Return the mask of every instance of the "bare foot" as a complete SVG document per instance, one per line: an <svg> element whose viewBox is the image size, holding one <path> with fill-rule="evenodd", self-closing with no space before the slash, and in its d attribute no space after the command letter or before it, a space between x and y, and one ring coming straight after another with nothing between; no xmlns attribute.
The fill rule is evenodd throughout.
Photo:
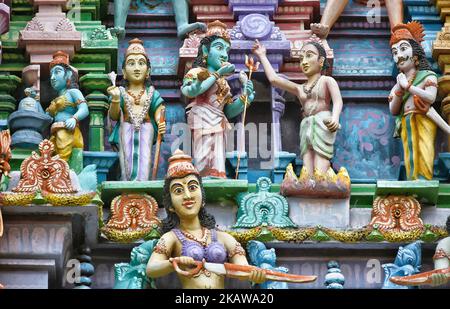
<svg viewBox="0 0 450 309"><path fill-rule="evenodd" d="M319 23L313 23L310 25L311 31L312 29L313 34L315 34L320 38L324 39L327 38L328 34L329 34L330 28L328 25L326 25Z"/></svg>
<svg viewBox="0 0 450 309"><path fill-rule="evenodd" d="M178 36L179 38L183 38L189 33L195 30L205 31L207 28L205 24L200 22L196 22L196 23L187 24L179 25L177 28Z"/></svg>

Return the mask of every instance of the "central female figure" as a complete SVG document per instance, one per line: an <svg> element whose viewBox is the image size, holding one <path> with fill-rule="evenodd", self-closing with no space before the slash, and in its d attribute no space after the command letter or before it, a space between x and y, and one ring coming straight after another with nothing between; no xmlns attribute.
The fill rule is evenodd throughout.
<svg viewBox="0 0 450 309"><path fill-rule="evenodd" d="M147 265L146 274L151 278L156 278L167 275L175 270L171 259L177 257L179 265L184 268L196 266L195 261L204 261L212 263L221 263L228 262L243 265L248 265L245 252L241 245L229 234L216 230L214 217L207 212L205 206L205 197L201 179L197 170L191 162L191 158L178 149L169 160L169 165L164 185L163 202L168 217L163 221L162 231L164 234L160 239L155 248ZM197 275L189 276L178 273L183 289L224 289L224 277L203 269ZM258 283L264 282L266 277L265 272L255 270L250 273L248 280Z"/></svg>
<svg viewBox="0 0 450 309"><path fill-rule="evenodd" d="M190 104L186 107L187 113L187 121L192 133L193 147L192 151L195 165L199 171L201 176L212 176L226 178L225 165L226 133L230 126L228 119L234 118L243 112L246 95L250 104L254 100L253 83L248 81L244 88L241 96L233 98L225 77L235 72L235 66L228 62L231 47L230 38L227 32L225 24L216 21L209 24L207 34L201 41L197 57L194 62L193 67L185 76L181 90L183 94L190 99Z"/></svg>

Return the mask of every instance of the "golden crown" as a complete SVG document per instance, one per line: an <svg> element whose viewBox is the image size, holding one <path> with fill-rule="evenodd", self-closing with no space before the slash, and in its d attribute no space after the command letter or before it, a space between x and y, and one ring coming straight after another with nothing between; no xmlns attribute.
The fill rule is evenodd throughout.
<svg viewBox="0 0 450 309"><path fill-rule="evenodd" d="M220 37L229 42L231 39L227 29L227 25L223 23L218 20L212 22L207 25L207 29L206 36L211 36L215 35Z"/></svg>

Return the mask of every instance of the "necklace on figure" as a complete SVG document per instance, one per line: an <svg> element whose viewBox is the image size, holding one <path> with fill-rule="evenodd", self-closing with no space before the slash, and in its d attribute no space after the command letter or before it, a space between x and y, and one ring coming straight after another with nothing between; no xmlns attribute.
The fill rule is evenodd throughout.
<svg viewBox="0 0 450 309"><path fill-rule="evenodd" d="M148 94L141 111L137 114L134 114L133 109L133 105L130 98L131 97L128 92L124 95L124 88L121 87L120 90L124 99L126 107L130 120L134 127L135 131L139 131L151 104L151 100L153 96L154 87L150 87Z"/></svg>
<svg viewBox="0 0 450 309"><path fill-rule="evenodd" d="M195 241L199 243L204 247L206 247L209 236L209 230L205 228L202 228L202 236L199 238L188 232L184 231L180 229L181 233L187 238L191 240Z"/></svg>
<svg viewBox="0 0 450 309"><path fill-rule="evenodd" d="M303 90L305 94L306 94L309 98L311 94L313 89L314 89L318 82L321 76L319 76L319 77L315 79L315 80L309 88L307 88L307 83L303 84Z"/></svg>
<svg viewBox="0 0 450 309"><path fill-rule="evenodd" d="M140 93L136 95L134 94L129 90L127 90L127 94L131 96L134 100L134 104L136 105L140 105L141 99L145 92L145 86L140 92Z"/></svg>

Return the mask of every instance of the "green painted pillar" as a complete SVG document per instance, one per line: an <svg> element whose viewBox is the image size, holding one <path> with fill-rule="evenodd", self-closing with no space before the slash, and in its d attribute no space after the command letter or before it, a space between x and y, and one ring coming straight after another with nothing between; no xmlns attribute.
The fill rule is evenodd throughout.
<svg viewBox="0 0 450 309"><path fill-rule="evenodd" d="M20 78L14 75L0 75L0 121L7 119L12 112L16 109L16 99L12 95L15 91L21 82Z"/></svg>
<svg viewBox="0 0 450 309"><path fill-rule="evenodd" d="M104 151L104 138L105 116L109 107L108 98L106 94L106 90L111 84L107 74L99 73L89 73L80 78L80 84L85 95L89 108L90 115L89 132L89 151Z"/></svg>

